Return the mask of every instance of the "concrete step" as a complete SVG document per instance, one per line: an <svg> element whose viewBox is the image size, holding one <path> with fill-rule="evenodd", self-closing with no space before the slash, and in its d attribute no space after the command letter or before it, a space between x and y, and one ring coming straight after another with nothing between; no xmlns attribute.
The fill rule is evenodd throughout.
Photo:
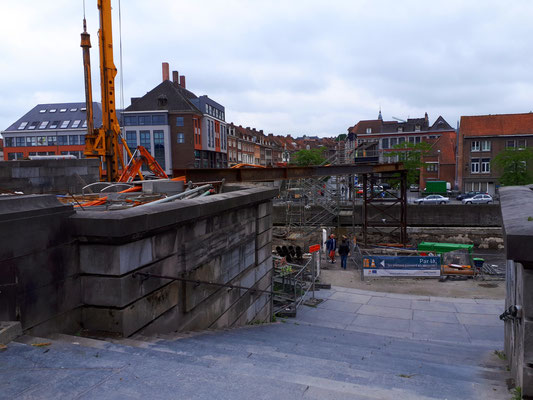
<svg viewBox="0 0 533 400"><path fill-rule="evenodd" d="M0 321L0 345L5 345L13 340L18 336L22 335L21 323L18 321Z"/></svg>

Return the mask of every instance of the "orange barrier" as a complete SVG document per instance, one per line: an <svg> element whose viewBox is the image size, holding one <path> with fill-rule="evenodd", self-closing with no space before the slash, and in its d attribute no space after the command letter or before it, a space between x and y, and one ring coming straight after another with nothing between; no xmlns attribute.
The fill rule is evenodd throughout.
<svg viewBox="0 0 533 400"><path fill-rule="evenodd" d="M101 205L106 203L107 201L107 196L105 197L103 197L97 200L92 201L81 204L76 205L73 207L87 207Z"/></svg>

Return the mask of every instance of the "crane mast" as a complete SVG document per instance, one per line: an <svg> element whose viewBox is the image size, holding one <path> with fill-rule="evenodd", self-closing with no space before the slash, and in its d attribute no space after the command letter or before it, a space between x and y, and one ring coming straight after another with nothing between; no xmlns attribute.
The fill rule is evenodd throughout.
<svg viewBox="0 0 533 400"><path fill-rule="evenodd" d="M113 59L112 23L111 12L111 0L97 0L99 13L100 27L98 32L99 40L100 70L102 113L102 127L94 129L93 124L93 113L90 59L89 50L91 46L90 37L86 30L86 24L84 18L84 31L81 35L81 46L83 50L83 55L87 112L87 126L86 145L84 153L87 158L99 158L101 162L100 169L100 178L112 182L119 180L120 175L119 168L125 169L119 146L120 128L116 114L115 95L115 87L114 83L117 72Z"/></svg>

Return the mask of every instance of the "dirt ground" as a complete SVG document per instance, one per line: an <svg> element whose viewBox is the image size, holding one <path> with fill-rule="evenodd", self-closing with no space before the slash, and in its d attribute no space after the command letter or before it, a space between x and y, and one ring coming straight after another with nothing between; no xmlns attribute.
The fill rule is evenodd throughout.
<svg viewBox="0 0 533 400"><path fill-rule="evenodd" d="M340 256L333 265L322 258L320 281L331 285L373 291L415 295L468 298L491 299L505 299L505 280L481 280L469 278L465 280L454 280L448 279L442 283L436 278L366 278L361 282L361 271L355 268L355 264L349 259L346 272L340 268ZM502 252L488 253L479 253L474 256L483 256L488 263L498 265L502 270L505 257Z"/></svg>

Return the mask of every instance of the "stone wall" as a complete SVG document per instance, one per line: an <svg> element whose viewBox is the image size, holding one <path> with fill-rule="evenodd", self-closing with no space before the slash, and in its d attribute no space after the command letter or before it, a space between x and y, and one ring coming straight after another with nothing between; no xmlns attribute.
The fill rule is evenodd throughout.
<svg viewBox="0 0 533 400"><path fill-rule="evenodd" d="M532 248L533 238L533 185L528 186L500 188L500 194L507 262L506 286L506 309L513 305L521 307L522 311L516 318L510 318L505 321L505 351L516 386L521 386L523 398L533 398L533 252Z"/></svg>
<svg viewBox="0 0 533 400"><path fill-rule="evenodd" d="M78 252L68 218L74 214L73 207L61 204L53 195L25 195L23 196L0 196L0 320L19 320L26 331L31 331L37 334L50 328L71 331L79 329L79 317L74 310L81 306L81 285L78 276L79 271Z"/></svg>
<svg viewBox="0 0 533 400"><path fill-rule="evenodd" d="M489 204L467 205L457 204L422 206L409 204L407 207L407 222L408 226L432 226L463 227L467 226L478 227L502 227L500 211L499 204ZM274 205L273 216L274 225L282 225L286 223L286 205L280 204ZM362 215L362 204L357 204L354 209L355 215L355 225L362 225L363 220ZM340 218L341 225L348 226L352 226L352 216L343 213ZM387 209L387 213L399 219L400 206L394 206ZM320 207L312 206L305 211L310 217L324 210ZM376 217L376 210L372 207L368 207L369 219ZM332 225L336 225L335 215L331 215L330 221ZM349 213L351 208L342 209ZM383 216L381 216L376 220L380 221Z"/></svg>
<svg viewBox="0 0 533 400"><path fill-rule="evenodd" d="M148 277L134 274L138 272L234 285L267 291L271 290L272 272L271 242L272 238L271 199L277 191L260 187L248 189L228 187L234 191L208 197L118 211L74 211L72 207L63 205L52 195L0 196L0 320L20 320L25 331L36 335L54 332L72 333L82 329L112 332L127 336L139 331L154 332L216 328L269 320L271 312L271 297L268 293L186 282L160 277Z"/></svg>
<svg viewBox="0 0 533 400"><path fill-rule="evenodd" d="M235 285L270 291L272 268L271 243L272 238L271 219L271 198L276 193L270 189L254 188L198 199L112 212L82 212L73 217L76 235L80 238L80 268L82 275L83 326L90 330L115 332L128 336L140 330L156 332L205 329L268 320L270 313L270 298L269 294L203 284L199 285L160 277L145 277L135 273L145 273Z"/></svg>
<svg viewBox="0 0 533 400"><path fill-rule="evenodd" d="M81 193L81 188L87 184L95 182L99 180L99 161L94 159L63 159L59 160L36 160L8 161L0 162L0 192L5 191L9 191L13 192L18 191L28 194L57 193L63 194L68 193Z"/></svg>

